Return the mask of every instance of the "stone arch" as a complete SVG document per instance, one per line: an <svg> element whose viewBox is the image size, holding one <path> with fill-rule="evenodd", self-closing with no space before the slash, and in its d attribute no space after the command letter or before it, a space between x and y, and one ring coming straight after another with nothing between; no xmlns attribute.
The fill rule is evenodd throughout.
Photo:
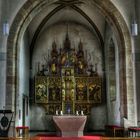
<svg viewBox="0 0 140 140"><path fill-rule="evenodd" d="M123 117L128 117L128 118L134 125L136 120L134 122L135 115L136 117L136 112L134 112L134 110L127 108L128 103L129 105L130 103L133 109L135 107L134 100L132 102L130 97L133 97L134 90L133 83L133 72L132 61L130 61L131 53L131 39L129 31L124 19L120 12L117 9L110 0L101 1L97 0L93 0L92 3L96 5L100 10L107 18L107 19L112 25L112 26L116 32L118 34L121 46L120 49L120 60L121 58L120 71L121 75L120 76L120 85L121 99L122 111L121 113ZM10 29L10 32L8 37L7 46L7 65L6 86L6 107L10 108L15 111L15 104L17 89L17 66L17 58L18 52L17 50L19 41L20 41L22 35L31 21L36 15L45 5L49 5L57 0L35 0L37 1L32 0L28 0L19 11L14 20Z"/></svg>

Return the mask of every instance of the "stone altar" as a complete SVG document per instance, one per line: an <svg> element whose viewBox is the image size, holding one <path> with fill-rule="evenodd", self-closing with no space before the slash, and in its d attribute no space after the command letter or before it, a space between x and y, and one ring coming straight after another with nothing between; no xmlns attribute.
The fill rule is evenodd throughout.
<svg viewBox="0 0 140 140"><path fill-rule="evenodd" d="M55 123L60 133L58 134L61 135L63 137L78 137L83 136L83 132L84 128L87 118L87 116L79 116L69 115L66 115L62 116L53 116L53 120Z"/></svg>

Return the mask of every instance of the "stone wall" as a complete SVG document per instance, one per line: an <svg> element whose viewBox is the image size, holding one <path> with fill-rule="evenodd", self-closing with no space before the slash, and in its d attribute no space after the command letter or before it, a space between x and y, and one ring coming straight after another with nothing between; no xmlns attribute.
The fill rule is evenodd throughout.
<svg viewBox="0 0 140 140"><path fill-rule="evenodd" d="M18 47L19 53L18 64L17 64L19 68L17 80L19 82L17 82L19 90L18 88L19 93L18 91L17 95L17 99L18 98L16 106L17 107L16 110L18 115L17 118L18 121L16 121L16 125L17 125L21 126L23 123L23 119L25 119L25 124L23 125L29 125L28 116L29 118L29 113L27 113L28 108L27 110L29 104L27 103L29 99L29 79L30 75L28 74L30 74L29 67L30 69L29 62L29 53L30 55L29 51L28 36L27 32L26 31L23 37L23 39L19 48ZM26 114L23 114L23 99L24 97L26 101L25 102L25 111L24 113ZM19 118L19 110L21 115Z"/></svg>
<svg viewBox="0 0 140 140"><path fill-rule="evenodd" d="M7 49L6 47L7 43L7 39L8 35L4 35L3 32L3 24L7 22L9 23L9 29L11 25L15 16L16 16L16 14L26 0L12 0L12 2L9 0L1 0L0 3L0 68L1 66L0 73L0 94L1 98L0 99L0 109L3 109L5 106L5 96L6 88L5 90L6 86L6 53Z"/></svg>
<svg viewBox="0 0 140 140"><path fill-rule="evenodd" d="M120 104L120 96L119 73L119 61L118 46L115 35L114 35L112 30L110 29L108 25L106 25L105 38L105 64L106 82L106 86L107 104L107 117L108 115L107 124L109 124L120 125L121 121ZM114 53L109 51L111 50L109 49L113 49ZM113 60L108 60L111 59Z"/></svg>
<svg viewBox="0 0 140 140"><path fill-rule="evenodd" d="M135 75L136 73L136 86L137 100L138 114L138 124L140 127L140 104L139 106L140 100L140 88L139 84L140 78L140 71L139 73L140 69L140 7L139 9L140 1L138 0L136 0L137 4L136 2L136 21L138 25L138 35L134 37L135 50L134 51L133 56L135 60L135 65L136 71Z"/></svg>
<svg viewBox="0 0 140 140"><path fill-rule="evenodd" d="M124 0L111 0L115 5L119 11L120 11L123 16L130 31L131 31L131 23L132 23L134 19L134 15L135 3L134 5L135 0L126 0L128 1Z"/></svg>

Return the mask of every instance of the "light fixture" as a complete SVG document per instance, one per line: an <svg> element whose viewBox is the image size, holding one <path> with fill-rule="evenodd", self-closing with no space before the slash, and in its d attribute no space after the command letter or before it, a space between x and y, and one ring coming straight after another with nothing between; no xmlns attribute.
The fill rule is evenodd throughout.
<svg viewBox="0 0 140 140"><path fill-rule="evenodd" d="M137 36L138 34L138 25L135 21L133 24L132 22L131 28L131 32L132 36Z"/></svg>
<svg viewBox="0 0 140 140"><path fill-rule="evenodd" d="M137 21L136 10L137 9L136 6L136 0L134 0L134 8L133 6L134 10L133 15L132 19L133 19L131 26L131 32L132 36L137 36L138 34L138 25L136 21Z"/></svg>
<svg viewBox="0 0 140 140"><path fill-rule="evenodd" d="M9 35L9 23L8 22L4 22L3 25L3 35Z"/></svg>

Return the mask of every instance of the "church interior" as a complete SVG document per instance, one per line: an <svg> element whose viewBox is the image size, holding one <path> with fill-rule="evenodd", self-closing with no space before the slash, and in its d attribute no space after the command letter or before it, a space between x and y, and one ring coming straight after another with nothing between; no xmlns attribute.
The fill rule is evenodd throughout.
<svg viewBox="0 0 140 140"><path fill-rule="evenodd" d="M49 140L53 139L62 140L71 140L74 136L74 140L88 140L92 139L99 140L108 140L117 139L127 140L140 139L140 88L139 84L140 80L140 50L139 46L140 42L140 0L48 0L0 0L0 92L0 140L9 139L14 140L18 139L43 140Z"/></svg>

